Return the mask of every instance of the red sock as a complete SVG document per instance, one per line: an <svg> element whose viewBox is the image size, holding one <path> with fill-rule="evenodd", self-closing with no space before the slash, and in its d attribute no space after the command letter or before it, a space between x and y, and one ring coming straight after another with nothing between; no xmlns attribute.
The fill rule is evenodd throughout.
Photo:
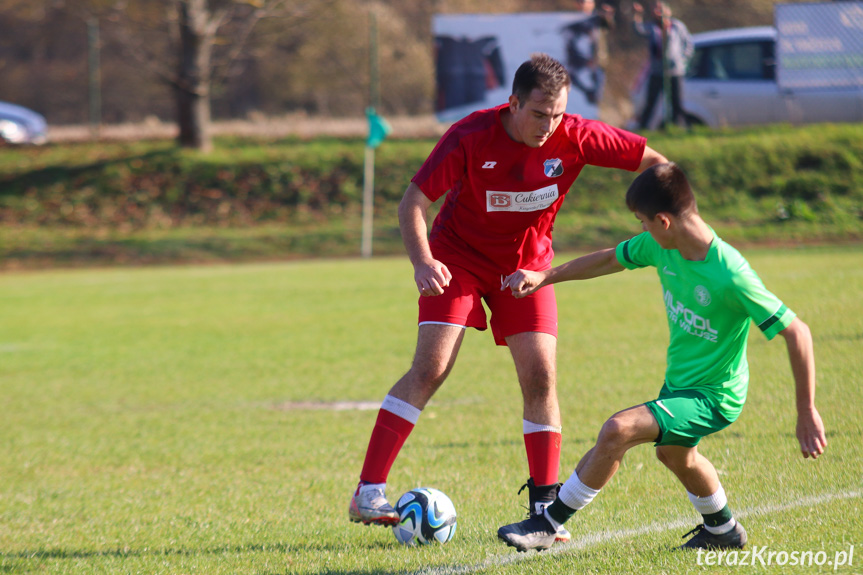
<svg viewBox="0 0 863 575"><path fill-rule="evenodd" d="M536 486L542 486L554 484L558 481L562 434L557 432L549 432L544 431L525 434L524 438L530 474Z"/></svg>
<svg viewBox="0 0 863 575"><path fill-rule="evenodd" d="M360 477L361 481L367 483L385 483L393 463L404 443L414 428L414 424L384 409L381 409L371 436L362 471Z"/></svg>

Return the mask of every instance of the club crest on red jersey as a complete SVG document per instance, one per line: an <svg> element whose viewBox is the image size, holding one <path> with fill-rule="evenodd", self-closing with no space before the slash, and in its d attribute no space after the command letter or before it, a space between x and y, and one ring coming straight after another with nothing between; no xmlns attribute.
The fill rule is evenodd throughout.
<svg viewBox="0 0 863 575"><path fill-rule="evenodd" d="M562 160L558 158L553 158L545 161L543 165L544 173L547 177L557 177L563 174L564 170L563 167Z"/></svg>

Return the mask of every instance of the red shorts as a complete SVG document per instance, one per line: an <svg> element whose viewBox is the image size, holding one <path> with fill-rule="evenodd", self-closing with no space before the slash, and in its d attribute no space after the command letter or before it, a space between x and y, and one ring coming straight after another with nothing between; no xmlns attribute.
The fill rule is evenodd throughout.
<svg viewBox="0 0 863 575"><path fill-rule="evenodd" d="M419 297L419 324L430 323L442 323L475 328L479 330L487 329L486 311L481 303L484 299L491 314L490 322L496 345L506 345L505 338L522 332L540 332L558 336L558 317L554 286L547 286L524 298L516 299L509 290L501 291L501 275L477 275L457 266L447 265L453 277L441 296Z"/></svg>

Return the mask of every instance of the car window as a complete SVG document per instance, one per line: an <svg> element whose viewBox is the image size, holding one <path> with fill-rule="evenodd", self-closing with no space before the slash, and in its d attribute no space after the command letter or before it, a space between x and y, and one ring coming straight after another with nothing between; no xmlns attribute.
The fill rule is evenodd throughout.
<svg viewBox="0 0 863 575"><path fill-rule="evenodd" d="M697 47L691 60L688 74L690 78L717 80L755 80L772 79L775 75L775 62L773 61L772 44L762 42L753 41L746 42Z"/></svg>

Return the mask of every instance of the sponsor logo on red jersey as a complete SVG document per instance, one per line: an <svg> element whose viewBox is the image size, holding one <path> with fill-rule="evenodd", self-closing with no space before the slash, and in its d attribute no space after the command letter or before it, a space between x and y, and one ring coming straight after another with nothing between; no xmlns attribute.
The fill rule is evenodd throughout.
<svg viewBox="0 0 863 575"><path fill-rule="evenodd" d="M504 211L515 212L530 212L543 210L554 204L560 196L557 184L553 184L533 191L515 192L495 191L487 190L486 195L488 212Z"/></svg>

